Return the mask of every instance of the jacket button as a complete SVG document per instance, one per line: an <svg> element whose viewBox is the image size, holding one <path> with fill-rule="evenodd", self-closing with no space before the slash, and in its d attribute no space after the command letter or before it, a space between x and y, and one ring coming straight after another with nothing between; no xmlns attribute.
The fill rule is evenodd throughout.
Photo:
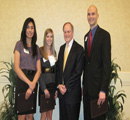
<svg viewBox="0 0 130 120"><path fill-rule="evenodd" d="M89 62L88 63L89 65Z"/></svg>

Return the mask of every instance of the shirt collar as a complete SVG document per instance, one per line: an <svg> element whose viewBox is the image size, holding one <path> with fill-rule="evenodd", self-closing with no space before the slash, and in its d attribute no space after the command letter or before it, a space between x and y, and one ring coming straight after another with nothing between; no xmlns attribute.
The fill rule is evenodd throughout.
<svg viewBox="0 0 130 120"><path fill-rule="evenodd" d="M72 39L69 43L69 47L70 49L73 43L74 39ZM67 47L67 44L66 45Z"/></svg>
<svg viewBox="0 0 130 120"><path fill-rule="evenodd" d="M72 39L69 43L68 51L69 53L72 46L74 39ZM67 43L65 47L66 48L67 47Z"/></svg>
<svg viewBox="0 0 130 120"><path fill-rule="evenodd" d="M91 30L92 32L92 36L94 36L96 31L98 27L98 25L96 26Z"/></svg>

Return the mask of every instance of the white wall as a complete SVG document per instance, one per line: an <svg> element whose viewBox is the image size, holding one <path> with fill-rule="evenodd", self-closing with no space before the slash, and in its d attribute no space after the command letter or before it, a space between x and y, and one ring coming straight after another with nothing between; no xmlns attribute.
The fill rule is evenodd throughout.
<svg viewBox="0 0 130 120"><path fill-rule="evenodd" d="M55 43L55 47L58 54L59 48L64 42L63 34L62 29L64 23L69 21L70 22L74 25L74 36L75 40L83 46L83 40L84 36L90 28L89 29L89 25L87 21L87 10L90 5L93 4L98 8L99 13L99 17L98 22L100 26L101 27L107 30L111 34L112 54L112 59L115 58L116 63L118 63L121 67L123 71L130 71L130 60L129 62L130 56L130 34L129 36L130 30L130 11L129 6L130 0L74 0L0 0L0 61L10 61L13 57L13 53L14 47L16 43L20 38L20 36L23 25L24 22L27 17L33 17L36 23L37 32L38 38L37 44L42 47L43 40L43 36L45 29L49 27L53 29L54 31Z"/></svg>

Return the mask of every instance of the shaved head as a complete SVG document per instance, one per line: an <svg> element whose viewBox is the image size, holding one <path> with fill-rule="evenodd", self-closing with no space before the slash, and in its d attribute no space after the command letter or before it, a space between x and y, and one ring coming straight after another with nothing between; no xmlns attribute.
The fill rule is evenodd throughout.
<svg viewBox="0 0 130 120"><path fill-rule="evenodd" d="M98 15L98 10L96 6L92 5L90 7L89 5L88 12L90 9L94 9Z"/></svg>
<svg viewBox="0 0 130 120"><path fill-rule="evenodd" d="M98 11L98 9L93 5L92 5L88 8L87 15L88 22L90 25L91 30L92 29L96 26L97 26L97 21L99 16Z"/></svg>

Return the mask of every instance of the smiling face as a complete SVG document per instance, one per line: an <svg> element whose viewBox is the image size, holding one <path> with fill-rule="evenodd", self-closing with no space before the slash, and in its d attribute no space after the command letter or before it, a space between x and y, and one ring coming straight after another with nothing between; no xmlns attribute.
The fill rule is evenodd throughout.
<svg viewBox="0 0 130 120"><path fill-rule="evenodd" d="M73 33L72 26L70 24L66 24L63 29L64 34L64 38L67 44L73 39Z"/></svg>
<svg viewBox="0 0 130 120"><path fill-rule="evenodd" d="M90 28L93 29L97 24L98 16L99 18L98 12L96 7L92 5L92 7L91 5L88 9L87 17L89 25L90 23Z"/></svg>
<svg viewBox="0 0 130 120"><path fill-rule="evenodd" d="M46 45L50 47L51 47L51 46L53 42L53 33L49 32L46 36Z"/></svg>
<svg viewBox="0 0 130 120"><path fill-rule="evenodd" d="M32 39L32 38L34 34L34 26L32 22L29 22L26 29L26 38L28 39Z"/></svg>

